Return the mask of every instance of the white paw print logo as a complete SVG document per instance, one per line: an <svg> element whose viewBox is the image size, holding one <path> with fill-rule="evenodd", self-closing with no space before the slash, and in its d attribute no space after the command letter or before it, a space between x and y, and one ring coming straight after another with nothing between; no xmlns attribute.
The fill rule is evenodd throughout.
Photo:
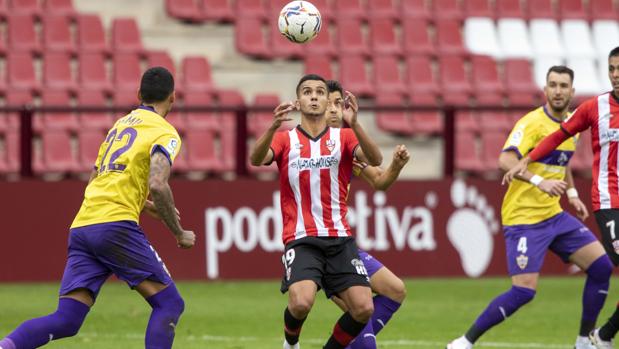
<svg viewBox="0 0 619 349"><path fill-rule="evenodd" d="M448 220L446 228L449 240L459 253L462 265L466 274L471 277L477 277L483 274L487 268L493 255L493 236L500 228L495 218L494 209L488 203L485 197L479 193L475 187L467 187L464 181L458 179L453 181L451 189L451 200L456 209Z"/></svg>

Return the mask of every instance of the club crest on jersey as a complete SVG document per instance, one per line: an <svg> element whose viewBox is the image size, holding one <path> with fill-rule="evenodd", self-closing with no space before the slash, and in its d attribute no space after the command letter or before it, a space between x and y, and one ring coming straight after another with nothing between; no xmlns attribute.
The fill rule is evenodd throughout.
<svg viewBox="0 0 619 349"><path fill-rule="evenodd" d="M561 152L560 157L559 155L558 163L560 166L564 166L569 162L569 158L565 152Z"/></svg>
<svg viewBox="0 0 619 349"><path fill-rule="evenodd" d="M329 139L327 140L326 141L326 145L327 149L331 152L335 149L336 144L335 140Z"/></svg>
<svg viewBox="0 0 619 349"><path fill-rule="evenodd" d="M521 255L516 258L517 265L521 268L519 269L523 270L527 267L528 263L528 257L524 255Z"/></svg>
<svg viewBox="0 0 619 349"><path fill-rule="evenodd" d="M301 149L303 146L304 145L300 143L296 143L295 146L296 149Z"/></svg>

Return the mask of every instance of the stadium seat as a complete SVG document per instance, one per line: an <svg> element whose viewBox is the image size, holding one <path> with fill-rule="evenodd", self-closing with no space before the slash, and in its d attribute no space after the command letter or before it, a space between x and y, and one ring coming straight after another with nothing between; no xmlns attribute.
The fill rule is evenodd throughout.
<svg viewBox="0 0 619 349"><path fill-rule="evenodd" d="M4 94L7 88L7 73L6 68L4 69L0 69L0 94Z"/></svg>
<svg viewBox="0 0 619 349"><path fill-rule="evenodd" d="M613 89L610 80L608 76L608 55L604 55L599 57L598 62L598 75L599 81L602 91L609 91Z"/></svg>
<svg viewBox="0 0 619 349"><path fill-rule="evenodd" d="M307 49L303 46L299 44L291 42L285 37L281 34L276 25L270 25L269 27L271 51L272 51L274 57L282 58L287 59L294 59L303 57L306 53ZM313 51L311 54L314 55Z"/></svg>
<svg viewBox="0 0 619 349"><path fill-rule="evenodd" d="M407 60L407 80L410 93L410 100L413 105L435 105L440 90L437 81L434 76L432 68L432 64L429 57L425 56L409 56Z"/></svg>
<svg viewBox="0 0 619 349"><path fill-rule="evenodd" d="M94 89L101 90L111 94L112 91L112 84L108 78L105 63L105 59L102 53L92 52L84 52L79 55L79 62L78 77L80 88Z"/></svg>
<svg viewBox="0 0 619 349"><path fill-rule="evenodd" d="M267 59L272 59L272 54L266 40L262 30L263 25L261 20L257 18L245 18L241 21L238 21L235 26L235 42L237 51L244 54L258 58Z"/></svg>
<svg viewBox="0 0 619 349"><path fill-rule="evenodd" d="M146 56L146 61L149 68L159 66L163 67L169 70L172 74L172 75L176 76L176 70L175 65L173 60L169 54L167 50L154 50L150 51L147 51ZM175 88L179 88L176 85Z"/></svg>
<svg viewBox="0 0 619 349"><path fill-rule="evenodd" d="M433 14L427 5L427 1L423 0L400 0L400 12L403 18L415 18L424 19L428 20L432 18Z"/></svg>
<svg viewBox="0 0 619 349"><path fill-rule="evenodd" d="M372 52L374 55L390 54L403 55L402 45L395 33L394 20L387 18L378 18L372 17L370 21L370 40Z"/></svg>
<svg viewBox="0 0 619 349"><path fill-rule="evenodd" d="M214 88L212 77L210 64L206 58L202 56L186 56L182 62L182 77L183 84L182 84L184 91L197 91L201 92L208 91L212 91Z"/></svg>
<svg viewBox="0 0 619 349"><path fill-rule="evenodd" d="M546 76L550 67L557 65L565 65L565 60L553 57L538 57L540 58L535 58L533 62L534 66L534 80L538 88L541 89L546 85Z"/></svg>
<svg viewBox="0 0 619 349"><path fill-rule="evenodd" d="M39 0L12 0L8 3L10 3L10 12L11 14L32 16L36 17L40 17L42 13L42 10L39 4Z"/></svg>
<svg viewBox="0 0 619 349"><path fill-rule="evenodd" d="M481 133L482 155L481 157L485 172L486 171L499 171L498 163L498 159L500 155L508 135L508 133L504 131L487 131Z"/></svg>
<svg viewBox="0 0 619 349"><path fill-rule="evenodd" d="M607 57L609 52L616 47L619 42L619 24L614 20L597 20L593 22L592 31L595 49L598 57Z"/></svg>
<svg viewBox="0 0 619 349"><path fill-rule="evenodd" d="M93 52L109 54L110 51L105 38L105 32L100 17L97 15L90 15L80 14L77 19L77 28L76 32L77 36L78 46L80 53Z"/></svg>
<svg viewBox="0 0 619 349"><path fill-rule="evenodd" d="M465 21L463 31L465 44L467 48L472 54L481 55L487 55L498 58L502 57L503 53L500 44L499 46L498 34L493 19L485 17L486 18L469 18Z"/></svg>
<svg viewBox="0 0 619 349"><path fill-rule="evenodd" d="M201 13L201 17L208 21L215 20L213 21L232 22L235 20L235 12L233 9L229 0L202 0Z"/></svg>
<svg viewBox="0 0 619 349"><path fill-rule="evenodd" d="M332 57L336 56L338 52L336 48L334 43L333 36L329 30L327 25L323 25L323 28L320 34L310 42L305 44L304 43L305 49L303 50L305 58L314 58L320 56L325 56Z"/></svg>
<svg viewBox="0 0 619 349"><path fill-rule="evenodd" d="M35 29L35 23L33 17L28 14L17 14L13 13L8 16L7 26L8 36L8 47L12 52L21 51L25 51L37 54L41 53L41 45Z"/></svg>
<svg viewBox="0 0 619 349"><path fill-rule="evenodd" d="M513 18L526 19L526 13L522 2L518 0L496 0L496 15L497 19L504 18Z"/></svg>
<svg viewBox="0 0 619 349"><path fill-rule="evenodd" d="M338 45L340 55L369 55L370 51L367 42L364 37L362 29L362 24L361 20L347 17L338 19L337 23Z"/></svg>
<svg viewBox="0 0 619 349"><path fill-rule="evenodd" d="M193 0L165 0L165 6L167 14L173 17L183 21L197 23L201 22L203 18L199 7L197 3Z"/></svg>
<svg viewBox="0 0 619 349"><path fill-rule="evenodd" d="M187 128L187 124L185 116L179 112L173 110L166 116L166 121L175 127L175 128L181 136L182 137L186 132Z"/></svg>
<svg viewBox="0 0 619 349"><path fill-rule="evenodd" d="M254 99L253 106L256 107L265 107L269 111L253 112L248 115L248 130L249 134L257 138L265 132L271 125L273 121L273 114L271 110L275 109L276 106L280 104L279 96L272 94L257 94ZM288 129L290 125L281 124L280 129Z"/></svg>
<svg viewBox="0 0 619 349"><path fill-rule="evenodd" d="M339 0L335 2L335 13L341 14L345 14L345 18L350 19L355 19L366 20L368 17L367 9L364 6L364 2L360 0Z"/></svg>
<svg viewBox="0 0 619 349"><path fill-rule="evenodd" d="M379 55L374 57L373 62L374 81L376 90L385 92L386 93L394 93L403 95L407 92L407 88L400 74L399 61L397 57L390 55Z"/></svg>
<svg viewBox="0 0 619 349"><path fill-rule="evenodd" d="M534 19L530 21L530 37L533 50L535 57L565 57L565 52L563 46L558 24L555 20L547 19Z"/></svg>
<svg viewBox="0 0 619 349"><path fill-rule="evenodd" d="M34 61L30 52L8 52L6 62L8 70L8 77L7 82L11 89L23 89L31 91L39 91L40 85L36 77L34 66Z"/></svg>
<svg viewBox="0 0 619 349"><path fill-rule="evenodd" d="M35 117L34 129L38 132L51 129L59 129L73 131L78 130L80 126L77 118L72 112L63 112L61 113L43 113L42 118ZM53 89L47 89L42 90L42 106L65 107L70 105L70 96L65 90Z"/></svg>
<svg viewBox="0 0 619 349"><path fill-rule="evenodd" d="M376 111L376 125L382 130L394 134L406 136L413 134L413 127L409 117L405 111ZM384 106L391 107L404 105L405 103L401 95L397 94L387 93L378 90L376 101L377 106Z"/></svg>
<svg viewBox="0 0 619 349"><path fill-rule="evenodd" d="M264 0L236 0L236 14L238 18L249 19L253 19L264 20L268 19L267 5Z"/></svg>
<svg viewBox="0 0 619 349"><path fill-rule="evenodd" d="M470 111L457 111L455 117L456 137L461 132L471 132L475 133L480 131L480 122L478 117L478 113Z"/></svg>
<svg viewBox="0 0 619 349"><path fill-rule="evenodd" d="M459 1L455 0L432 0L434 17L436 19L443 19L462 20L463 16L463 13L459 5Z"/></svg>
<svg viewBox="0 0 619 349"><path fill-rule="evenodd" d="M596 20L611 20L615 21L619 19L619 15L616 9L613 5L613 0L596 0L594 1L590 1L591 13L591 19Z"/></svg>
<svg viewBox="0 0 619 349"><path fill-rule="evenodd" d="M0 0L0 19L6 20L4 19L6 19L9 12L8 5L8 0Z"/></svg>
<svg viewBox="0 0 619 349"><path fill-rule="evenodd" d="M436 23L436 30L437 46L439 54L443 55L446 54L452 54L463 55L467 53L466 49L464 48L460 31L460 24L459 20L451 19L439 19Z"/></svg>
<svg viewBox="0 0 619 349"><path fill-rule="evenodd" d="M114 122L114 120L109 113L101 112L85 112L79 114L80 129L90 129L107 130L111 128ZM105 94L100 90L79 89L77 96L77 104L81 107L102 107L107 106Z"/></svg>
<svg viewBox="0 0 619 349"><path fill-rule="evenodd" d="M331 66L332 62L331 58L319 55L314 57L310 56L305 58L304 63L305 71L304 69L305 74L317 74L321 76L326 79L331 79L335 78L333 71Z"/></svg>
<svg viewBox="0 0 619 349"><path fill-rule="evenodd" d="M216 130L221 126L220 117L210 112L185 112L186 129L194 128L211 129ZM197 91L188 89L184 96L184 105L188 107L203 106L213 106L214 102L212 94L210 92L202 91Z"/></svg>
<svg viewBox="0 0 619 349"><path fill-rule="evenodd" d="M41 143L40 154L35 147L33 166L34 172L39 174L50 173L67 173L75 171L79 168L78 164L72 153L71 136L66 130L58 129L46 129L41 136Z"/></svg>
<svg viewBox="0 0 619 349"><path fill-rule="evenodd" d="M591 142L591 133L589 129L585 131L580 133L576 151L570 161L569 167L576 171L580 171L591 174L590 173L593 161L593 154Z"/></svg>
<svg viewBox="0 0 619 349"><path fill-rule="evenodd" d="M465 0L464 3L464 12L467 18L474 17L481 17L494 18L495 14L490 5L489 0Z"/></svg>
<svg viewBox="0 0 619 349"><path fill-rule="evenodd" d="M547 19L558 20L558 17L553 7L552 0L527 0L528 10L528 19Z"/></svg>
<svg viewBox="0 0 619 349"><path fill-rule="evenodd" d="M465 69L465 63L463 58L455 55L447 55L439 57L441 90L443 94L443 99L446 104L457 105L467 105L473 90Z"/></svg>
<svg viewBox="0 0 619 349"><path fill-rule="evenodd" d="M217 155L218 144L217 131L210 129L194 129L190 128L186 133L183 147L187 149L187 169L190 171L200 171L219 172L224 168L221 157Z"/></svg>
<svg viewBox="0 0 619 349"><path fill-rule="evenodd" d="M396 6L396 1L392 0L375 0L371 1L368 1L368 10L372 18L388 18L396 21L400 17L399 10Z"/></svg>
<svg viewBox="0 0 619 349"><path fill-rule="evenodd" d="M358 55L344 55L340 57L339 63L339 79L346 88L348 90L359 96L368 97L373 97L375 92L374 87L370 81L369 81L365 66L365 61L363 57Z"/></svg>
<svg viewBox="0 0 619 349"><path fill-rule="evenodd" d="M137 23L134 18L115 18L112 22L111 39L112 37L112 49L117 53L136 53L141 55L144 54L144 49L142 45L141 36Z"/></svg>
<svg viewBox="0 0 619 349"><path fill-rule="evenodd" d="M457 170L466 171L477 173L482 172L484 168L479 152L476 145L476 136L471 132L457 132L456 137L455 166Z"/></svg>
<svg viewBox="0 0 619 349"><path fill-rule="evenodd" d="M139 56L135 53L125 52L127 53L116 53L113 58L113 69L114 85L116 89L130 90L137 91L138 89L142 73L141 69Z"/></svg>
<svg viewBox="0 0 619 349"><path fill-rule="evenodd" d="M503 96L505 92L505 88L502 81L500 80L496 63L492 57L484 56L473 56L471 60L472 70L472 77L473 85L476 97L477 103L481 105L502 105Z"/></svg>
<svg viewBox="0 0 619 349"><path fill-rule="evenodd" d="M599 80L595 62L594 60L585 58L568 58L567 65L574 70L577 83L575 85L576 95L585 96L594 96L599 94L602 89Z"/></svg>
<svg viewBox="0 0 619 349"><path fill-rule="evenodd" d="M18 172L20 167L20 142L18 130L11 130L3 134L4 138L4 154L0 154L0 173L9 174L13 174Z"/></svg>
<svg viewBox="0 0 619 349"><path fill-rule="evenodd" d="M511 130L512 126L512 121L510 116L508 113L500 111L482 111L477 114L477 116L480 127L482 133L490 131L500 131L506 134Z"/></svg>
<svg viewBox="0 0 619 349"><path fill-rule="evenodd" d="M533 57L533 53L531 45L529 41L529 35L526 24L523 19L509 18L504 19L499 19L497 29L499 40L501 44L501 50L504 58L508 59L515 58L525 58L529 59Z"/></svg>
<svg viewBox="0 0 619 349"><path fill-rule="evenodd" d="M230 171L235 168L236 160L236 123L235 114L230 112L219 113L222 126L221 143L223 160L222 161L223 166L222 171ZM219 106L225 106L229 107L234 106L241 106L245 105L242 95L237 90L218 90L216 94Z"/></svg>
<svg viewBox="0 0 619 349"><path fill-rule="evenodd" d="M512 104L524 105L534 103L535 99L539 92L538 88L533 81L533 74L529 60L517 59L504 61L504 78L508 98Z"/></svg>
<svg viewBox="0 0 619 349"><path fill-rule="evenodd" d="M119 89L114 89L114 94L112 98L113 106L118 107L128 107L127 110L115 112L113 118L116 119L124 115L139 105L139 101L137 93L137 89Z"/></svg>
<svg viewBox="0 0 619 349"><path fill-rule="evenodd" d="M69 19L73 20L77 16L77 12L74 8L72 0L44 0L44 13L48 15L55 15L64 16Z"/></svg>
<svg viewBox="0 0 619 349"><path fill-rule="evenodd" d="M436 135L442 133L444 128L444 124L443 119L440 112L434 111L415 111L417 112L412 112L410 116L412 128L412 132L415 134L424 135Z"/></svg>
<svg viewBox="0 0 619 349"><path fill-rule="evenodd" d="M106 136L106 131L101 129L85 128L79 130L77 134L78 142L78 157L76 171L84 173L88 173L94 170L94 167L100 165L95 163L97 159L99 149Z"/></svg>
<svg viewBox="0 0 619 349"><path fill-rule="evenodd" d="M44 55L43 68L43 83L46 88L61 89L75 92L78 86L75 80L72 76L71 61L69 53L63 52L48 52Z"/></svg>
<svg viewBox="0 0 619 349"><path fill-rule="evenodd" d="M557 2L559 13L560 18L564 20L569 19L574 19L589 20L590 16L590 8L583 6L583 0L562 0ZM600 1L598 0L594 0L593 2Z"/></svg>
<svg viewBox="0 0 619 349"><path fill-rule="evenodd" d="M407 55L432 55L436 54L436 47L432 39L428 30L429 26L429 21L421 18L404 17L402 24L402 34L404 50Z"/></svg>
<svg viewBox="0 0 619 349"><path fill-rule="evenodd" d="M27 90L8 89L5 94L5 105L15 107L22 107L26 105L33 105L33 97L31 92ZM18 130L20 126L19 113L8 113L0 117L6 117L5 127L9 130Z"/></svg>
<svg viewBox="0 0 619 349"><path fill-rule="evenodd" d="M69 19L65 16L61 15L47 15L43 17L43 47L46 52L53 51L60 51L75 54L76 50L76 46L71 35Z"/></svg>
<svg viewBox="0 0 619 349"><path fill-rule="evenodd" d="M568 58L585 58L594 59L598 56L594 47L590 28L588 22L581 20L563 20L561 26L561 30L564 41L566 52Z"/></svg>

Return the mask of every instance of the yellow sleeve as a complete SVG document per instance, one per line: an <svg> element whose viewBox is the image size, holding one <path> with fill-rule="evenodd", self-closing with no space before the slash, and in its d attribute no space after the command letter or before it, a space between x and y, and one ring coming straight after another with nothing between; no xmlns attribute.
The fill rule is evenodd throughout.
<svg viewBox="0 0 619 349"><path fill-rule="evenodd" d="M172 165L175 159L180 152L181 147L182 143L180 138L178 134L170 132L166 133L155 140L152 145L150 153L151 155L156 151L160 151L167 156L169 160L171 165Z"/></svg>
<svg viewBox="0 0 619 349"><path fill-rule="evenodd" d="M531 121L526 118L521 118L516 124L509 135L502 149L503 152L510 151L516 152L519 158L521 158L529 153L534 148L538 141L539 135L538 128Z"/></svg>

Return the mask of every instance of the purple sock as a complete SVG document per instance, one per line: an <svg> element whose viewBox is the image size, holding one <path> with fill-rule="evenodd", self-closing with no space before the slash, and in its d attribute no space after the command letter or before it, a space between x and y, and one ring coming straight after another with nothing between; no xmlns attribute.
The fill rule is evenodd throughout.
<svg viewBox="0 0 619 349"><path fill-rule="evenodd" d="M168 287L156 294L146 299L153 309L151 315L146 332L145 345L146 349L171 349L175 334L175 329L179 319L184 309L184 302L174 284L170 284Z"/></svg>
<svg viewBox="0 0 619 349"><path fill-rule="evenodd" d="M372 325L372 321L369 321L366 325L362 331L346 349L377 349L376 336Z"/></svg>
<svg viewBox="0 0 619 349"><path fill-rule="evenodd" d="M374 308L374 312L371 318L372 326L376 336L386 325L391 318L394 313L398 310L401 304L387 297L381 295L377 295L373 297Z"/></svg>
<svg viewBox="0 0 619 349"><path fill-rule="evenodd" d="M472 344L484 333L492 327L503 321L521 307L529 302L534 298L536 291L532 289L517 286L513 286L510 290L500 295L494 299L477 319L475 323L466 334L466 337Z"/></svg>
<svg viewBox="0 0 619 349"><path fill-rule="evenodd" d="M609 281L613 268L611 261L607 255L603 255L593 262L586 272L588 274L584 288L582 301L583 307L580 330L580 336L587 336L594 329L599 314L605 302L608 293L609 285Z"/></svg>
<svg viewBox="0 0 619 349"><path fill-rule="evenodd" d="M23 323L4 339L0 341L0 345L5 349L32 349L37 348L46 344L50 341L62 338L74 336L79 330L84 320L90 309L87 305L70 298L60 298L57 311L55 313L42 317L29 320Z"/></svg>

